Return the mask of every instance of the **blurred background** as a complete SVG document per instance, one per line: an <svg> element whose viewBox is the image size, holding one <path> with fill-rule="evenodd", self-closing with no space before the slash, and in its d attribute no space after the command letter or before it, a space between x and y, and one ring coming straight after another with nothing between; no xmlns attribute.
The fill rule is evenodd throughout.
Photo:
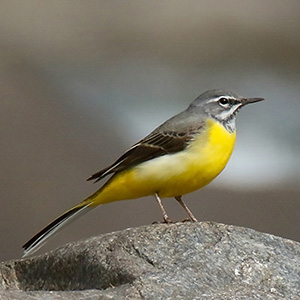
<svg viewBox="0 0 300 300"><path fill-rule="evenodd" d="M247 227L295 240L300 240L300 121L299 117L300 107L300 2L275 0L263 1L168 1L70 1L66 0L38 1L26 1L2 0L0 14L0 192L1 196L0 225L0 261L21 257L21 246L38 231L54 218L99 188L102 183L93 184L85 181L87 177L111 163L130 146L168 118L186 108L195 97L210 88L225 88L249 97L265 97L266 101L246 107L238 116L238 133L236 147L228 166L214 182L200 191L187 195L184 199L199 220L219 222ZM103 206L74 223L52 239L39 253L78 239L162 220L160 211L152 196L140 200L118 202ZM166 199L165 204L170 216L177 221L186 218L185 211L172 199Z"/></svg>

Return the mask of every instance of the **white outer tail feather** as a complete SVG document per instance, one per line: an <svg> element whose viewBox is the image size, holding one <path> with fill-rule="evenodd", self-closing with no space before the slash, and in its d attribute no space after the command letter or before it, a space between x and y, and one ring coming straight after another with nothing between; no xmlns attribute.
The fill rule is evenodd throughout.
<svg viewBox="0 0 300 300"><path fill-rule="evenodd" d="M30 255L34 253L44 245L48 239L52 237L54 235L60 230L68 224L69 224L73 222L78 218L94 209L96 207L90 207L91 203L89 203L77 210L72 214L68 215L67 214L77 207L75 207L65 213L57 218L46 227L45 226L45 230L49 225L49 229L44 232L43 233L44 230L42 230L39 235L39 233L22 247L26 248L25 249L23 254L23 258ZM58 222L56 221L58 220L64 216L66 213L66 218L64 218Z"/></svg>

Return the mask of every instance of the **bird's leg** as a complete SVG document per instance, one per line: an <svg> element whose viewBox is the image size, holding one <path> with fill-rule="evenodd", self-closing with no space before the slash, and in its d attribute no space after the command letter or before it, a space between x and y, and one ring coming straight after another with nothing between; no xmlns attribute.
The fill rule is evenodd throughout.
<svg viewBox="0 0 300 300"><path fill-rule="evenodd" d="M182 196L176 196L175 198L184 209L190 218L193 222L198 222L198 221L195 217L190 210L183 201L181 197Z"/></svg>
<svg viewBox="0 0 300 300"><path fill-rule="evenodd" d="M155 197L160 208L162 212L164 221L166 223L173 223L173 222L169 217L166 212L166 211L158 194L159 193L155 193Z"/></svg>

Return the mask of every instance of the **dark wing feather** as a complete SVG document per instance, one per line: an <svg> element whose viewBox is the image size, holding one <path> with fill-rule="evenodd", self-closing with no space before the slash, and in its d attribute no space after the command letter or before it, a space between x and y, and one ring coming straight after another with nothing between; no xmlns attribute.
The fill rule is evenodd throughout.
<svg viewBox="0 0 300 300"><path fill-rule="evenodd" d="M165 132L161 132L153 133L148 136L132 147L119 158L115 163L91 176L86 180L94 180L98 181L107 175L114 173L119 172L143 162L166 154L175 153L184 149L185 149L189 142L192 138L194 132L189 132L181 133L169 131Z"/></svg>

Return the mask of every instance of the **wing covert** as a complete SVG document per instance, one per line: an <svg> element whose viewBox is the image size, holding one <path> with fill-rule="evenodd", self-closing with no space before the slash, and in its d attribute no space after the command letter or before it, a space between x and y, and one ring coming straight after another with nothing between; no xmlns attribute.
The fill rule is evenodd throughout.
<svg viewBox="0 0 300 300"><path fill-rule="evenodd" d="M86 180L96 180L95 182L110 174L120 172L126 169L134 166L138 164L166 154L175 153L184 149L185 149L188 144L193 137L193 135L189 132L181 133L170 131L163 132L154 132L146 137L138 143L133 146L126 152L116 161L108 167L96 173Z"/></svg>

